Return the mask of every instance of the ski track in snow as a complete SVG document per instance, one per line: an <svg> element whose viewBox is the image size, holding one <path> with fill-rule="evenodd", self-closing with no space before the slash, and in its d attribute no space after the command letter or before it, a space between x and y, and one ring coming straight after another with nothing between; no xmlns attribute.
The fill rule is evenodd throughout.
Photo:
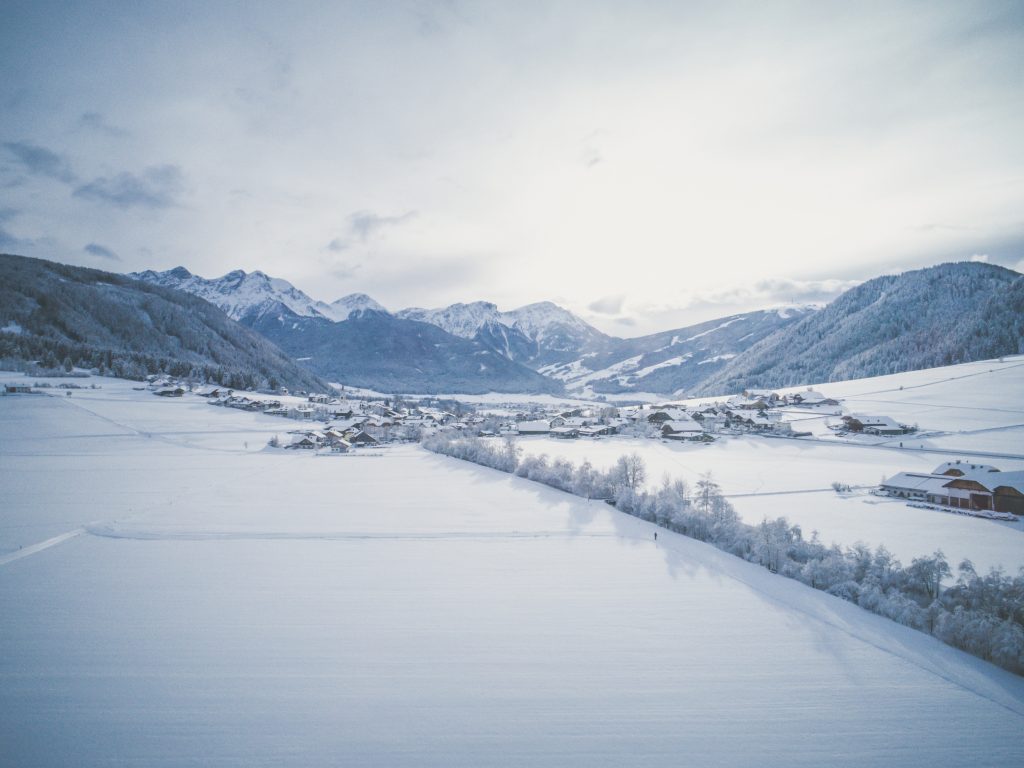
<svg viewBox="0 0 1024 768"><path fill-rule="evenodd" d="M0 556L0 566L4 566L58 545L83 534L87 533L87 529L83 527L59 535L35 544L27 546L6 555Z"/></svg>

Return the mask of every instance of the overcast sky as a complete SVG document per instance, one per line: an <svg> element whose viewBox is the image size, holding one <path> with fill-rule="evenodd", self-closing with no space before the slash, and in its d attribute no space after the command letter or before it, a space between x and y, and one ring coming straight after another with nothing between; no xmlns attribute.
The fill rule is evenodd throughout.
<svg viewBox="0 0 1024 768"><path fill-rule="evenodd" d="M772 304L826 300L857 281L885 272L972 258L1024 269L1024 2L617 2L61 3L4 1L0 43L0 250L119 271L182 266L209 278L239 267L285 278L318 300L364 291L392 309L486 299L504 308L553 299L612 334L631 336Z"/></svg>

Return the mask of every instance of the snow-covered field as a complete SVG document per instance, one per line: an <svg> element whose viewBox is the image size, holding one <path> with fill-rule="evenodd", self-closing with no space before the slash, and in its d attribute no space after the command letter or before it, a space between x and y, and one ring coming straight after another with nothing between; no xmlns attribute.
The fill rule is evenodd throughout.
<svg viewBox="0 0 1024 768"><path fill-rule="evenodd" d="M321 457L260 450L268 436L284 429L277 419L135 392L127 384L103 380L103 389L66 395L0 397L0 738L0 763L15 766L60 765L363 765L741 766L846 765L1024 765L1024 680L851 605L684 538L654 528L606 506L407 446L377 456ZM767 468L749 487L768 487L777 480ZM752 458L761 448L736 444Z"/></svg>

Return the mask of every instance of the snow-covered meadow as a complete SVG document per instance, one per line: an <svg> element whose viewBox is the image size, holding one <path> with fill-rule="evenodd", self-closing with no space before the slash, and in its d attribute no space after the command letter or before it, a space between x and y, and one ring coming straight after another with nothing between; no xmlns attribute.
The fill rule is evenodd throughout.
<svg viewBox="0 0 1024 768"><path fill-rule="evenodd" d="M409 446L380 451L385 455L324 457L261 450L269 436L283 431L281 419L206 406L198 398L165 399L104 379L102 389L55 396L0 397L0 752L8 765L590 765L1010 765L1024 762L1024 680L875 615L696 542L653 527L609 507Z"/></svg>

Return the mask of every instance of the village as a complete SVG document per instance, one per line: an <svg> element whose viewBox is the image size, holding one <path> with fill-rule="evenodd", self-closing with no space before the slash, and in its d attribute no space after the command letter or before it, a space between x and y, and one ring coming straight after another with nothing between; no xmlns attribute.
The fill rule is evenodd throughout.
<svg viewBox="0 0 1024 768"><path fill-rule="evenodd" d="M811 434L794 429L786 411L839 414L839 402L812 389L789 395L764 392L753 392L698 404L671 403L610 406L606 404L542 407L534 403L475 407L458 401L408 397L355 398L313 394L297 397L282 391L278 397L238 392L215 386L195 386L155 377L147 386L156 396L179 397L187 393L206 398L209 404L283 417L310 425L287 430L288 441L278 439L273 447L306 450L325 450L344 453L355 447L395 442L414 442L438 431L454 431L477 437L518 436L548 436L561 439L592 439L621 435L629 437L707 443L729 435L757 434L795 438ZM841 436L853 433L881 436L907 434L915 429L883 416L847 415L833 429Z"/></svg>
<svg viewBox="0 0 1024 768"><path fill-rule="evenodd" d="M154 377L134 388L165 398L200 397L210 405L282 418L295 424L270 437L268 450L299 451L320 455L367 455L367 450L394 443L415 443L431 435L446 432L481 438L546 438L562 440L640 439L703 445L736 436L822 440L839 443L870 439L872 443L903 447L902 437L918 433L917 425L903 424L883 414L845 413L841 401L812 388L787 394L754 390L718 400L613 406L606 403L543 406L535 402L476 404L430 397L370 396L364 393L309 394L237 392L223 387L196 384L165 377ZM941 464L931 472L895 471L874 489L875 494L924 508L1015 522L1024 514L1024 471L1001 472L994 466L956 460ZM23 394L61 388L69 397L80 383L8 384L2 394ZM799 427L809 420L824 421L825 430L814 434Z"/></svg>
<svg viewBox="0 0 1024 768"><path fill-rule="evenodd" d="M698 403L639 404L616 407L605 405L543 408L533 403L528 409L512 405L475 407L456 401L338 398L325 395L309 395L304 403L265 400L208 387L193 391L213 405L258 411L310 424L288 430L288 441L273 437L269 448L343 454L388 443L415 442L438 432L452 432L475 437L547 437L563 440L581 440L617 437L703 444L742 435L796 439L810 437L812 433L793 428L809 415L828 417L825 424L836 441L860 438L897 438L918 432L917 425L902 424L883 414L844 413L840 401L811 388L784 395L773 392L748 391L729 398ZM1024 472L1001 472L993 466L966 464L958 460L941 465L929 474L898 472L879 486L875 493L934 509L1014 522L1024 513ZM158 395L166 392L166 385L155 390Z"/></svg>

